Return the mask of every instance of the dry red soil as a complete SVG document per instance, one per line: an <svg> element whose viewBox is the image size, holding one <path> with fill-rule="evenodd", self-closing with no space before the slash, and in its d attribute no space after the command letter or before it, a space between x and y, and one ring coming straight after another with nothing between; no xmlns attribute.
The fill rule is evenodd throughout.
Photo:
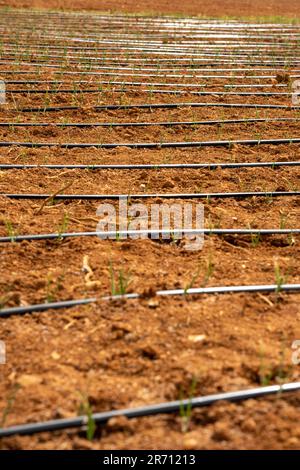
<svg viewBox="0 0 300 470"><path fill-rule="evenodd" d="M239 17L244 16L285 16L293 18L299 18L299 4L298 0L290 0L286 3L281 0L267 0L263 2L259 0L247 0L243 1L231 0L186 0L183 2L179 0L139 0L138 2L134 0L114 0L110 1L106 0L0 0L0 6L8 6L18 8L41 8L45 9L50 8L64 10L91 10L107 12L139 13L166 14L197 15L212 17L233 16Z"/></svg>
<svg viewBox="0 0 300 470"><path fill-rule="evenodd" d="M129 279L128 291L141 293L141 299L116 301L100 300L91 305L4 318L0 320L0 339L7 343L7 364L0 366L0 422L3 426L76 416L85 396L94 412L132 407L188 397L300 380L300 368L291 361L291 343L300 337L299 293L201 295L161 298L154 296L155 290L185 288L193 281L195 286L274 284L278 268L284 282L299 283L300 236L272 235L256 239L250 236L212 236L206 236L203 251L186 251L183 241L142 240L108 241L93 237L0 244L0 309L46 302L109 295L112 289L111 269ZM0 164L87 164L87 169L37 169L0 170L0 236L73 231L95 231L99 220L96 213L99 201L64 201L16 200L3 195L10 193L118 194L273 191L299 191L299 167L220 169L158 169L155 165L165 163L214 163L299 161L299 144L189 148L160 148L163 142L279 138L299 138L299 124L297 120L258 123L164 126L162 122L250 119L300 118L299 110L291 108L291 95L254 96L226 95L225 91L291 92L292 76L300 69L293 61L293 49L289 66L255 72L264 61L235 77L230 65L223 65L225 78L180 77L183 69L173 64L179 77L169 78L158 72L155 77L128 76L125 80L181 84L183 94L149 93L149 86L102 84L98 93L81 93L80 89L96 89L103 77L79 74L80 66L61 58L51 59L59 68L35 67L39 61L52 62L50 57L37 57L35 47L44 40L27 37L28 51L21 59L31 65L12 64L19 52L8 47L1 49L0 78L25 84L7 83L7 104L0 108L0 122L48 123L47 127L0 126L0 142L14 143L0 149ZM292 393L233 404L221 402L213 406L194 410L186 430L179 413L137 419L115 418L98 428L92 441L87 440L85 430L75 430L1 439L0 448L6 449L300 449L300 394ZM204 199L205 228L299 228L299 196L285 197L256 197L241 199ZM215 15L297 15L297 2L242 2L183 2L151 2L141 1L137 10L132 2L41 1L0 2L1 5L126 11ZM225 103L282 105L286 108L231 108L212 106L167 108L99 110L94 106L106 104L186 103ZM157 142L155 149L138 149L118 146L114 149L88 148L61 148L60 143L109 143ZM67 123L151 122L157 124L150 127L59 127ZM152 164L153 168L146 170L97 170L90 168L97 164L141 164ZM211 96L193 95L188 84L198 85L194 91L211 91ZM21 142L44 143L44 148L22 148ZM62 54L64 41L48 40ZM62 92L81 80L89 83L76 85L76 93ZM124 76L113 71L107 80L124 80ZM253 83L253 88L227 88L228 84L244 85ZM46 109L69 105L77 106L74 110ZM93 19L86 19L88 33L92 35ZM14 34L8 29L6 43L13 43ZM153 63L169 56L151 55ZM120 51L119 60L127 61L126 51ZM190 74L190 61L186 58L186 74ZM29 80L39 80L47 83L29 84ZM163 197L145 202L163 202ZM26 93L31 89L42 91L35 94ZM33 107L40 111L24 112Z"/></svg>

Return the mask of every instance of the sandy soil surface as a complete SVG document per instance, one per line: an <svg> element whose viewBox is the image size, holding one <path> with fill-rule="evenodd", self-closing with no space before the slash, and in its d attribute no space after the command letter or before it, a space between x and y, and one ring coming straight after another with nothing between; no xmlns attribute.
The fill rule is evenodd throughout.
<svg viewBox="0 0 300 470"><path fill-rule="evenodd" d="M182 396L200 395L300 380L300 368L291 361L291 343L300 337L299 295L285 293L187 296L164 298L154 296L155 290L201 286L271 284L281 281L299 283L299 236L206 236L203 251L186 251L183 241L142 240L106 241L96 237L0 244L0 308L69 299L108 295L112 293L112 270L116 284L121 273L128 283L127 292L140 292L141 299L122 301L99 301L87 306L4 318L0 322L0 337L7 345L7 365L0 365L0 424L6 426L27 422L77 416L85 396L94 412L178 399ZM15 83L7 83L7 103L1 109L0 142L16 142L0 149L0 164L86 164L87 169L0 169L0 236L69 231L95 231L99 220L96 213L99 201L60 201L15 200L4 195L10 193L126 194L263 191L299 191L299 167L220 169L156 169L158 163L211 163L299 161L299 144L164 149L159 146L163 142L300 137L298 120L201 125L201 121L232 119L294 119L300 117L298 110L292 108L290 95L257 96L225 95L229 85L254 85L241 91L291 92L291 75L297 73L298 65L278 66L278 71L265 70L266 78L255 78L243 69L240 76L232 76L230 66L225 67L226 78L172 78L172 82L183 85L183 95L158 92L154 94L137 85L120 90L118 85L102 84L98 94L79 90L99 87L99 77L86 75L87 83L76 86L76 92L68 93L83 76L71 63L59 62L59 78L53 70L11 63L19 55L3 48L0 65L0 77ZM237 449L298 449L300 445L299 393L233 404L220 403L212 407L194 410L187 427L181 414L136 419L116 418L99 427L92 441L87 440L85 431L68 431L2 439L0 446L4 449ZM205 228L299 228L299 196L290 197L213 198L204 200ZM218 3L190 2L184 4L185 14L227 15L276 14L295 15L297 3L266 2L258 8L258 2L223 2L219 13ZM61 148L60 143L95 143L157 142L154 149L133 149L118 146L110 150L98 148ZM132 2L74 2L72 7L134 11ZM62 123L150 123L157 125L140 127L64 127ZM154 166L147 170L94 170L94 164L130 164L146 163ZM133 103L179 104L174 108L123 109ZM184 12L178 2L159 2L158 12ZM195 85L198 92L203 84L212 94L208 96L192 95L188 83ZM156 77L144 77L147 82L157 80L165 85L171 79L158 72ZM154 9L155 2L139 2L139 12ZM43 148L23 148L18 142L45 143ZM107 103L124 107L112 110L95 108ZM45 6L44 2L22 2L16 6ZM62 3L52 1L47 6L69 8L68 1ZM193 125L163 125L167 122L194 121ZM48 126L26 127L15 124L42 122ZM260 105L284 105L282 109L254 108ZM226 108L227 103L250 105L255 107ZM216 104L212 106L179 105L192 102ZM35 62L40 60L33 51L25 60ZM38 41L28 40L29 49L36 47ZM26 80L42 80L41 84L27 83ZM164 202L157 197L145 203ZM72 80L63 71L73 71ZM60 109L72 105L76 109ZM22 87L23 93L13 92Z"/></svg>
<svg viewBox="0 0 300 470"><path fill-rule="evenodd" d="M107 12L137 13L144 14L150 13L155 14L167 14L194 15L213 17L236 16L236 17L247 16L259 17L266 16L284 16L292 18L299 18L299 4L298 0L291 0L287 3L280 0L267 0L263 2L256 0L247 0L243 1L231 0L217 0L213 2L209 0L186 0L183 2L179 0L140 0L137 2L133 0L115 0L111 1L103 0L0 0L0 6L8 6L18 8L49 8L65 10L91 10Z"/></svg>

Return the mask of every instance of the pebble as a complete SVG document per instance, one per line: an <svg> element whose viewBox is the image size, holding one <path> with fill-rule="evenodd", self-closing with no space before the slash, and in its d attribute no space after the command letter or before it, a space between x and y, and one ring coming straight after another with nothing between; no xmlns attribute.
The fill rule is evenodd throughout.
<svg viewBox="0 0 300 470"><path fill-rule="evenodd" d="M200 335L190 335L188 336L188 340L194 343L198 343L202 342L206 339L206 335L202 334Z"/></svg>
<svg viewBox="0 0 300 470"><path fill-rule="evenodd" d="M241 427L243 431L247 431L251 432L255 431L256 427L256 423L254 419L252 418L248 418L250 419L246 419L243 423L242 421Z"/></svg>
<svg viewBox="0 0 300 470"><path fill-rule="evenodd" d="M183 440L183 448L186 450L192 450L197 449L198 444L196 439L192 437L186 436Z"/></svg>

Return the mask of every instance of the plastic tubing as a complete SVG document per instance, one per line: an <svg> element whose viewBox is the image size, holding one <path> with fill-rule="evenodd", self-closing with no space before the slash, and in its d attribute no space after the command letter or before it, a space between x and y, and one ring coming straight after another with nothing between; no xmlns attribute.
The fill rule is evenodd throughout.
<svg viewBox="0 0 300 470"><path fill-rule="evenodd" d="M117 416L124 416L128 418L135 418L145 416L157 415L157 414L178 412L182 406L190 406L193 408L210 406L219 401L237 402L249 399L254 399L281 393L294 392L300 390L300 382L292 382L280 385L273 385L232 392L227 392L167 402L152 405L148 405L135 408L122 409L97 413L93 413L92 418L96 424L104 424L110 419ZM33 423L22 424L0 429L0 438L16 435L30 435L43 432L50 432L72 428L80 428L87 425L87 416L77 416L79 417L52 420L48 421Z"/></svg>
<svg viewBox="0 0 300 470"><path fill-rule="evenodd" d="M283 166L300 166L300 161L285 161L283 162L261 162L239 163L190 163L183 164L179 163L169 164L128 164L122 165L114 164L110 165L102 164L104 165L92 164L87 165L85 164L63 164L59 165L45 164L0 164L0 170L26 169L37 169L41 168L54 169L78 169L101 170L138 170L145 169L149 170L168 169L201 169L214 170L218 168L225 169L248 168L264 167L275 168L273 169Z"/></svg>
<svg viewBox="0 0 300 470"><path fill-rule="evenodd" d="M300 196L300 191L273 191L275 192L267 191L256 191L251 192L238 192L216 193L173 193L155 194L157 193L149 194L144 193L138 194L59 194L53 195L49 194L21 193L0 193L0 197L6 197L12 199L18 199L41 200L45 199L62 200L103 200L107 199L114 200L118 200L123 198L138 199L164 198L167 199L200 199L221 198L237 198L260 197L267 197L271 198L276 197L289 197Z"/></svg>
<svg viewBox="0 0 300 470"><path fill-rule="evenodd" d="M285 144L300 143L300 138L292 138L288 139L282 139L238 140L216 141L169 142L154 142L119 143L77 143L71 142L67 143L51 142L28 142L6 141L0 141L0 147L8 147L12 146L32 148L49 147L56 147L68 149L77 148L91 148L89 147L108 149L113 149L119 147L136 148L134 149L144 148L149 149L172 148L201 147L230 147L233 145L247 145L251 146L256 145L278 145Z"/></svg>
<svg viewBox="0 0 300 470"><path fill-rule="evenodd" d="M0 243L29 241L52 240L62 240L66 238L83 237L87 237L96 236L102 239L119 240L129 237L139 237L141 236L146 237L153 236L156 240L159 236L168 235L176 236L176 234L182 234L194 236L201 234L208 235L271 235L296 235L300 233L300 229L188 229L182 230L150 230L138 231L130 230L126 231L90 232L73 232L59 233L31 234L0 237Z"/></svg>

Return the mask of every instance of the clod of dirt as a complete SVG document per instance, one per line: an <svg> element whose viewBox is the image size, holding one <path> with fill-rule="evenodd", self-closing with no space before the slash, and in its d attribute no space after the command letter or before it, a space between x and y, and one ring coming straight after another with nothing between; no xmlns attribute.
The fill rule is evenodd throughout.
<svg viewBox="0 0 300 470"><path fill-rule="evenodd" d="M145 344L147 345L140 346L139 351L142 355L143 356L151 360L153 360L158 359L159 355L160 355L158 350L154 346Z"/></svg>
<svg viewBox="0 0 300 470"><path fill-rule="evenodd" d="M40 384L42 382L42 378L40 376L34 375L24 374L20 376L17 381L19 385L20 385L25 388L26 387L28 387Z"/></svg>
<svg viewBox="0 0 300 470"><path fill-rule="evenodd" d="M214 427L214 431L212 435L212 439L216 441L226 441L230 440L230 433L228 429L228 425L224 422L217 422Z"/></svg>
<svg viewBox="0 0 300 470"><path fill-rule="evenodd" d="M107 429L112 432L125 431L131 431L133 427L133 423L131 423L129 419L125 416L117 416L119 417L114 417L110 419L107 423Z"/></svg>
<svg viewBox="0 0 300 470"><path fill-rule="evenodd" d="M159 305L159 301L154 299L152 299L147 303L149 304L147 304L149 308L156 309Z"/></svg>
<svg viewBox="0 0 300 470"><path fill-rule="evenodd" d="M288 84L290 81L290 75L286 73L277 73L276 75L276 79L277 83L284 83Z"/></svg>
<svg viewBox="0 0 300 470"><path fill-rule="evenodd" d="M162 186L163 189L173 188L175 185L171 180L167 180L169 181L164 182Z"/></svg>
<svg viewBox="0 0 300 470"><path fill-rule="evenodd" d="M250 432L254 432L256 428L256 423L254 419L253 418L249 418L241 424L241 427L243 431Z"/></svg>
<svg viewBox="0 0 300 470"><path fill-rule="evenodd" d="M187 450L193 450L197 448L198 444L197 439L193 438L195 437L186 436L184 437L183 442L183 448Z"/></svg>

